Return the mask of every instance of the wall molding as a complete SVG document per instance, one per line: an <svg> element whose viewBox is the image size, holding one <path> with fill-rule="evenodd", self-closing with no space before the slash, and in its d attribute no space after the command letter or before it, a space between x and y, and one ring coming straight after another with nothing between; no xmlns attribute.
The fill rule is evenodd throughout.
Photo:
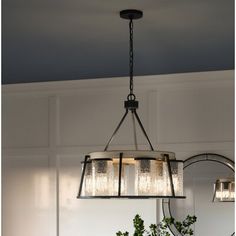
<svg viewBox="0 0 236 236"><path fill-rule="evenodd" d="M39 94L43 95L54 94L62 94L66 92L75 93L79 90L101 90L103 91L112 88L116 89L127 88L128 84L128 77L112 77L114 78L94 79L83 80L61 81L51 82L35 83L13 84L6 85L2 85L2 95L8 94L17 95L22 93L25 94L25 93L35 95ZM193 84L198 87L206 87L214 85L214 86L230 86L234 80L234 70L225 70L221 71L197 72L187 73L183 73L163 75L139 76L135 76L135 89L145 89L168 88L172 88L177 89L178 87L182 89L187 88Z"/></svg>

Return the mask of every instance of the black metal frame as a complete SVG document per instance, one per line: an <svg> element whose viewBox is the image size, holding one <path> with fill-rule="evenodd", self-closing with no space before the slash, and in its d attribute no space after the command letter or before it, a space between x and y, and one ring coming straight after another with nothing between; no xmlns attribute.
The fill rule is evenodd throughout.
<svg viewBox="0 0 236 236"><path fill-rule="evenodd" d="M121 177L122 173L122 165L123 153L120 153L119 158L119 174L118 189L118 197L122 196L121 195L121 181L122 175Z"/></svg>
<svg viewBox="0 0 236 236"><path fill-rule="evenodd" d="M88 159L91 157L88 155L86 155L84 160L82 174L80 182L79 190L78 195L77 197L81 196L83 184L85 174L86 166L88 162Z"/></svg>
<svg viewBox="0 0 236 236"><path fill-rule="evenodd" d="M235 172L235 162L232 160L222 155L214 153L204 153L196 155L190 157L185 160L184 161L184 169L196 163L204 161L215 162L219 163L226 166L227 167L234 172ZM172 217L171 209L170 205L171 201L171 199L163 199L162 202L162 209L164 217ZM168 226L171 232L174 236L183 236L177 229L175 225L170 225ZM235 233L234 233L229 236L231 236L235 235Z"/></svg>
<svg viewBox="0 0 236 236"><path fill-rule="evenodd" d="M107 144L104 149L104 151L108 151L107 150L110 144L114 138L119 129L126 117L128 113L128 109L126 109L125 113L120 121L118 125L114 131Z"/></svg>
<svg viewBox="0 0 236 236"><path fill-rule="evenodd" d="M187 197L183 196L176 196L178 197L170 196L164 196L148 195L142 195L138 196L132 195L123 195L119 196L81 196L76 198L83 199L158 199L156 198L170 199L174 198L174 199L178 198L179 199L184 199Z"/></svg>
<svg viewBox="0 0 236 236"><path fill-rule="evenodd" d="M171 167L169 157L168 155L165 155L166 160L167 164L169 177L170 181L171 190L173 198L174 196L175 198L175 193L173 181Z"/></svg>

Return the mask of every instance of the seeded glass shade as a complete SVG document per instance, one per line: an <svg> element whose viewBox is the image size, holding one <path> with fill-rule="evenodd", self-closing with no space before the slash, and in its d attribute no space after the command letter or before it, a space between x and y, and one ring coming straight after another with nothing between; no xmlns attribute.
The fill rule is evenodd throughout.
<svg viewBox="0 0 236 236"><path fill-rule="evenodd" d="M178 160L174 160L172 161L171 162L171 167L173 182L175 191L175 195L178 196L182 196L183 194L183 161ZM168 190L170 193L170 188L168 185ZM168 180L169 182L169 179Z"/></svg>
<svg viewBox="0 0 236 236"><path fill-rule="evenodd" d="M93 195L94 193L94 184L93 180L92 167L92 162L90 161L91 162L87 162L85 173L84 186L84 191L85 195Z"/></svg>
<svg viewBox="0 0 236 236"><path fill-rule="evenodd" d="M229 179L229 178L227 179L220 179L216 180L215 184L214 185L214 194L213 201L216 202L234 202L235 198L235 183L234 179Z"/></svg>
<svg viewBox="0 0 236 236"><path fill-rule="evenodd" d="M81 190L77 198L164 198L173 198L171 197L179 198L183 198L183 162L175 159L175 154L170 152L154 151L107 151L103 152L94 152L89 154L89 155L83 164L83 174L80 188ZM167 154L168 159L165 158ZM169 169L171 172L171 176L169 171ZM173 184L173 190L171 184Z"/></svg>
<svg viewBox="0 0 236 236"><path fill-rule="evenodd" d="M135 160L134 158L135 168L135 194L138 195L154 195L156 192L156 182L159 176L158 174L157 176L157 160L154 158L136 158Z"/></svg>

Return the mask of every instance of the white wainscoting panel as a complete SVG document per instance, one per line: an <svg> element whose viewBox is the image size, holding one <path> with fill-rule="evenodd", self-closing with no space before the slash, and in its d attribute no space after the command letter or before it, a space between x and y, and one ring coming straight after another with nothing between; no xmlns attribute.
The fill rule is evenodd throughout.
<svg viewBox="0 0 236 236"><path fill-rule="evenodd" d="M159 143L189 143L206 142L232 141L234 136L234 97L233 86L226 88L217 88L197 89L193 88L189 89L184 89L173 91L162 91L159 97L160 98L158 116L160 126L159 133Z"/></svg>
<svg viewBox="0 0 236 236"><path fill-rule="evenodd" d="M87 91L72 95L62 96L59 97L60 134L60 145L65 146L74 146L81 145L79 146L103 145L107 142L109 137L118 124L125 111L123 102L126 98L126 94L115 91L113 93L109 90L104 92L96 91L91 92ZM131 119L127 119L127 120L122 127L115 143L122 145L133 144L133 136L132 132L127 132L128 128L127 122ZM137 97L141 102L141 106L138 111L141 115L144 124L147 126L147 117L148 113L147 111L148 107L146 106L147 102L147 92L140 92Z"/></svg>
<svg viewBox="0 0 236 236"><path fill-rule="evenodd" d="M49 116L48 97L32 96L23 95L17 96L4 96L3 92L2 107L2 133L3 147L11 148L20 147L47 147L49 142L48 137L48 131L49 127L48 120Z"/></svg>
<svg viewBox="0 0 236 236"><path fill-rule="evenodd" d="M56 183L49 164L48 156L30 155L19 156L5 156L3 159L3 180L2 184L3 192L2 196L3 204L2 203L3 223L2 225L3 229L2 233L6 236L13 236L18 235L23 236L39 236L46 235L55 236L56 222L56 204L55 187Z"/></svg>

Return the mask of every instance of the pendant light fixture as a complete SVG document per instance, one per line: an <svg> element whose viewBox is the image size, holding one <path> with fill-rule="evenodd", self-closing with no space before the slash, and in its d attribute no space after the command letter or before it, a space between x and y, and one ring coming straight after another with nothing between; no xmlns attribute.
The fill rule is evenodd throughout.
<svg viewBox="0 0 236 236"><path fill-rule="evenodd" d="M122 118L105 147L103 151L90 153L85 156L79 189L78 198L184 198L183 193L183 161L176 160L174 152L162 151L155 151L141 121L137 112L138 106L138 102L133 91L133 63L134 59L133 48L133 20L140 19L143 15L142 11L136 10L124 10L120 12L120 17L129 21L129 44L130 48L129 53L129 76L130 74L129 92L127 99L124 103L125 112ZM126 118L129 112L132 118L135 150L116 150L110 151L108 149L115 136ZM150 150L139 150L137 141L136 122L140 127L142 132L147 141Z"/></svg>
<svg viewBox="0 0 236 236"><path fill-rule="evenodd" d="M235 182L233 178L226 178L224 179L220 178L222 179L217 179L214 185L214 189L213 202L234 202L235 200Z"/></svg>

